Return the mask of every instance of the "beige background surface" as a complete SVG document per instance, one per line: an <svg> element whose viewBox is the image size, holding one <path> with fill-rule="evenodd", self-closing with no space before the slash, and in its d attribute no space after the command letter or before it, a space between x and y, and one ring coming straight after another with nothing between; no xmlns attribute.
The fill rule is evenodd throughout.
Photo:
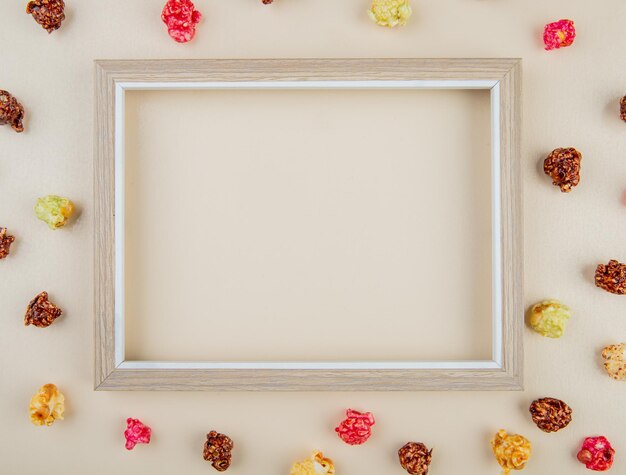
<svg viewBox="0 0 626 475"><path fill-rule="evenodd" d="M25 1L4 1L0 32L0 86L11 91L28 107L27 132L18 136L5 127L0 130L0 218L18 237L12 256L0 264L0 401L3 411L0 428L0 474L66 474L153 473L158 474L211 472L200 456L204 435L212 427L231 435L238 445L231 474L286 474L292 461L319 447L335 459L341 474L401 473L394 451L410 438L436 447L431 474L476 474L499 473L488 446L489 437L500 427L527 435L536 446L526 474L585 473L573 456L584 435L605 434L619 452L612 474L625 472L624 387L603 375L597 357L602 346L625 338L624 300L594 288L592 278L594 265L610 258L626 259L623 238L626 228L621 200L624 187L626 129L617 118L616 101L626 93L623 24L626 6L621 0L591 3L584 0L525 1L497 0L447 0L414 2L415 15L407 28L391 32L372 25L363 12L368 3L360 0L278 0L269 8L250 0L197 2L205 17L194 43L181 46L168 39L159 20L161 1L71 2L65 27L48 37L23 11ZM563 340L554 341L526 332L526 391L517 393L326 393L322 394L94 393L92 389L92 60L98 58L273 57L325 57L522 57L524 61L524 113L526 300L529 305L542 298L558 297L573 307L575 316ZM554 147L574 145L584 153L582 184L569 195L561 195L540 172L541 159ZM40 384L55 381L69 400L66 420L46 429L33 427L27 419L27 401ZM526 409L532 399L546 395L563 398L574 408L574 422L560 434L544 435L531 424ZM81 215L71 228L53 233L32 216L35 198L48 192L69 195L81 206ZM331 431L347 406L374 411L378 419L374 436L365 447L347 447ZM45 288L66 311L65 317L46 331L22 327L23 310L30 297ZM579 37L573 48L548 53L541 49L542 24L564 17L576 19ZM156 430L152 445L125 452L121 433L127 416L140 417Z"/></svg>

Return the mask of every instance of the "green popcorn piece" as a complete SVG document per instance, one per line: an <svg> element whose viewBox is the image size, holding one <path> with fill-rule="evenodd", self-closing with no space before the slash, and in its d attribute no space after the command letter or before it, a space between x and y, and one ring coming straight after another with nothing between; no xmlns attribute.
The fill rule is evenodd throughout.
<svg viewBox="0 0 626 475"><path fill-rule="evenodd" d="M54 230L64 226L74 211L74 205L69 199L54 195L49 195L38 199L34 209L36 217L47 223L50 228Z"/></svg>
<svg viewBox="0 0 626 475"><path fill-rule="evenodd" d="M544 336L552 338L560 338L564 333L567 323L571 317L571 309L557 300L546 300L536 304L531 308L529 323L534 330Z"/></svg>

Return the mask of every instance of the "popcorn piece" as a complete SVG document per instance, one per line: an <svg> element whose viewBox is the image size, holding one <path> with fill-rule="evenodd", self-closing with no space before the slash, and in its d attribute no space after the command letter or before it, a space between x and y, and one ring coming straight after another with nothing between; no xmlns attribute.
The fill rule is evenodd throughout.
<svg viewBox="0 0 626 475"><path fill-rule="evenodd" d="M274 3L273 2L273 0L262 0L262 3L267 5L268 4Z"/></svg>
<svg viewBox="0 0 626 475"><path fill-rule="evenodd" d="M411 15L412 11L408 0L374 0L368 12L369 18L378 24L378 25L387 27L404 26Z"/></svg>
<svg viewBox="0 0 626 475"><path fill-rule="evenodd" d="M24 320L25 326L33 325L42 328L50 326L62 313L61 309L48 300L48 293L44 291L39 294L33 299L32 299L27 308Z"/></svg>
<svg viewBox="0 0 626 475"><path fill-rule="evenodd" d="M370 413L361 413L351 409L346 410L346 418L335 430L343 441L350 445L357 445L365 443L371 437L371 428L375 423L374 416Z"/></svg>
<svg viewBox="0 0 626 475"><path fill-rule="evenodd" d="M572 188L578 185L580 180L580 173L582 154L574 148L558 148L552 151L548 157L544 160L544 173L552 178L553 185L559 186L562 192L570 192Z"/></svg>
<svg viewBox="0 0 626 475"><path fill-rule="evenodd" d="M572 421L572 410L564 401L553 398L543 398L535 400L531 404L529 410L531 414L533 422L537 425L539 429L547 433L556 432L566 427Z"/></svg>
<svg viewBox="0 0 626 475"><path fill-rule="evenodd" d="M63 0L32 0L27 4L26 13L31 14L37 23L50 33L60 28L62 22L65 18L64 10L65 5Z"/></svg>
<svg viewBox="0 0 626 475"><path fill-rule="evenodd" d="M7 229L0 226L0 259L4 259L9 255L10 251L10 246L15 241L15 237L7 234Z"/></svg>
<svg viewBox="0 0 626 475"><path fill-rule="evenodd" d="M23 126L24 110L23 106L6 90L0 90L0 125L8 124L18 133L23 132L24 128Z"/></svg>
<svg viewBox="0 0 626 475"><path fill-rule="evenodd" d="M501 466L505 475L508 475L511 470L522 470L530 458L532 447L530 441L521 435L514 434L508 435L506 431L500 429L491 441L491 445L496 459Z"/></svg>
<svg viewBox="0 0 626 475"><path fill-rule="evenodd" d="M50 426L58 419L63 420L63 416L65 408L63 395L54 384L46 384L40 388L36 394L31 399L29 408L31 421L34 425L43 426L43 425Z"/></svg>
<svg viewBox="0 0 626 475"><path fill-rule="evenodd" d="M137 419L129 418L126 420L127 424L127 429L123 432L126 439L125 446L127 450L132 450L136 444L149 444L151 437L151 428L142 423Z"/></svg>
<svg viewBox="0 0 626 475"><path fill-rule="evenodd" d="M335 474L334 464L332 460L323 456L322 452L316 451L312 453L310 458L303 461L294 463L290 471L290 475L320 475L324 474L331 475Z"/></svg>
<svg viewBox="0 0 626 475"><path fill-rule="evenodd" d="M226 470L230 467L232 456L232 450L234 446L233 441L228 437L215 431L212 431L207 434L207 440L204 445L203 456L205 461L209 461L216 470L221 472Z"/></svg>
<svg viewBox="0 0 626 475"><path fill-rule="evenodd" d="M614 294L622 295L626 294L626 264L621 263L616 260L610 260L606 265L600 264L597 266L595 274L595 285L600 288Z"/></svg>
<svg viewBox="0 0 626 475"><path fill-rule="evenodd" d="M605 361L604 366L607 372L613 379L621 381L626 381L626 360L625 356L626 344L621 342L620 344L612 345L605 347L602 352L602 357Z"/></svg>
<svg viewBox="0 0 626 475"><path fill-rule="evenodd" d="M626 122L626 96L624 96L620 101L620 114L621 120Z"/></svg>
<svg viewBox="0 0 626 475"><path fill-rule="evenodd" d="M200 21L202 16L200 12L196 10L194 4L189 0L168 0L163 9L161 17L163 22L166 24L169 36L179 43L185 43L190 41L194 38L196 31L196 24Z"/></svg>
<svg viewBox="0 0 626 475"><path fill-rule="evenodd" d="M611 468L614 460L615 451L608 440L602 436L597 437L589 437L584 440L581 450L577 454L577 459L589 469L595 471L605 471Z"/></svg>
<svg viewBox="0 0 626 475"><path fill-rule="evenodd" d="M552 338L560 338L563 334L568 321L571 317L571 310L557 300L547 300L536 304L531 308L529 322L532 328L537 332L544 336Z"/></svg>
<svg viewBox="0 0 626 475"><path fill-rule="evenodd" d="M543 38L545 46L545 50L551 50L569 46L573 43L576 36L576 33L573 21L566 19L561 19L559 21L547 24L544 29L544 34Z"/></svg>
<svg viewBox="0 0 626 475"><path fill-rule="evenodd" d="M46 222L51 229L55 230L58 228L63 227L74 212L74 205L69 199L54 195L49 195L38 199L35 208L36 217Z"/></svg>
<svg viewBox="0 0 626 475"><path fill-rule="evenodd" d="M427 475L432 457L432 449L429 450L423 443L409 442L399 449L398 453L401 466L411 475Z"/></svg>

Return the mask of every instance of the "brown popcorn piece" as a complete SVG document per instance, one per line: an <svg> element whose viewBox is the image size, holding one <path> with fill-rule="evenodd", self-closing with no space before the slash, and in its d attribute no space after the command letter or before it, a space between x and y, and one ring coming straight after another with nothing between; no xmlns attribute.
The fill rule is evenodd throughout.
<svg viewBox="0 0 626 475"><path fill-rule="evenodd" d="M227 436L214 431L212 431L207 434L207 440L204 445L203 456L205 460L212 463L213 468L221 472L227 470L230 466L232 457L233 441Z"/></svg>
<svg viewBox="0 0 626 475"><path fill-rule="evenodd" d="M38 23L46 30L50 33L60 28L62 22L65 18L64 10L65 5L63 0L32 0L27 4L26 13L32 15L36 22Z"/></svg>
<svg viewBox="0 0 626 475"><path fill-rule="evenodd" d="M620 116L622 120L626 122L626 96L625 96L621 99L620 104Z"/></svg>
<svg viewBox="0 0 626 475"><path fill-rule="evenodd" d="M554 185L559 186L562 192L570 192L572 188L578 185L580 180L580 173L582 154L574 148L558 148L551 152L549 156L544 161L544 170L545 174L551 177Z"/></svg>
<svg viewBox="0 0 626 475"><path fill-rule="evenodd" d="M612 345L605 347L602 352L602 357L605 361L604 366L607 372L613 379L621 381L626 381L626 360L625 355L626 343L619 343L621 344Z"/></svg>
<svg viewBox="0 0 626 475"><path fill-rule="evenodd" d="M15 240L14 236L7 235L7 229L0 226L0 259L6 258L9 254L11 245Z"/></svg>
<svg viewBox="0 0 626 475"><path fill-rule="evenodd" d="M61 309L48 300L48 293L44 291L37 295L29 304L27 308L24 320L25 326L32 325L42 328L50 326L62 313Z"/></svg>
<svg viewBox="0 0 626 475"><path fill-rule="evenodd" d="M0 90L0 125L8 124L18 133L24 130L23 124L24 112L24 108L8 91Z"/></svg>
<svg viewBox="0 0 626 475"><path fill-rule="evenodd" d="M607 265L601 264L597 266L595 274L595 285L600 288L608 292L615 294L622 295L626 294L626 264L621 263L616 260L610 260Z"/></svg>
<svg viewBox="0 0 626 475"><path fill-rule="evenodd" d="M535 400L531 404L529 408L533 422L537 425L539 429L545 432L556 432L566 427L572 421L572 410L564 401L557 399L548 397Z"/></svg>
<svg viewBox="0 0 626 475"><path fill-rule="evenodd" d="M411 475L427 475L432 456L432 449L429 450L423 443L409 442L399 449L398 453L401 466Z"/></svg>

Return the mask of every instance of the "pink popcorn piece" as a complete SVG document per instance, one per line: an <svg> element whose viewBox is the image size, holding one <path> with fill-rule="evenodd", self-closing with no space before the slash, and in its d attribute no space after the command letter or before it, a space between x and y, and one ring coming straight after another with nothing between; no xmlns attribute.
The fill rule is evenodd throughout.
<svg viewBox="0 0 626 475"><path fill-rule="evenodd" d="M202 16L200 12L196 10L194 4L189 0L168 0L163 9L161 17L163 21L166 25L168 30L168 34L177 42L184 43L191 41L194 37L196 32L196 25L201 20Z"/></svg>
<svg viewBox="0 0 626 475"><path fill-rule="evenodd" d="M562 20L547 24L544 29L544 33L543 38L545 46L545 50L551 50L569 46L573 43L576 36L576 33L573 21L568 19L560 19Z"/></svg>
<svg viewBox="0 0 626 475"><path fill-rule="evenodd" d="M126 420L127 424L127 428L124 432L126 442L125 446L127 450L132 450L136 444L149 444L151 437L151 428L145 425L137 419L129 418Z"/></svg>
<svg viewBox="0 0 626 475"><path fill-rule="evenodd" d="M340 438L346 443L350 445L359 445L364 443L371 437L371 426L375 425L374 415L368 412L363 413L350 409L346 410L346 419L341 422L335 430Z"/></svg>
<svg viewBox="0 0 626 475"><path fill-rule="evenodd" d="M585 465L587 469L595 471L605 471L611 469L614 459L615 451L608 440L602 436L590 437L586 438L580 450L577 455L578 460Z"/></svg>

